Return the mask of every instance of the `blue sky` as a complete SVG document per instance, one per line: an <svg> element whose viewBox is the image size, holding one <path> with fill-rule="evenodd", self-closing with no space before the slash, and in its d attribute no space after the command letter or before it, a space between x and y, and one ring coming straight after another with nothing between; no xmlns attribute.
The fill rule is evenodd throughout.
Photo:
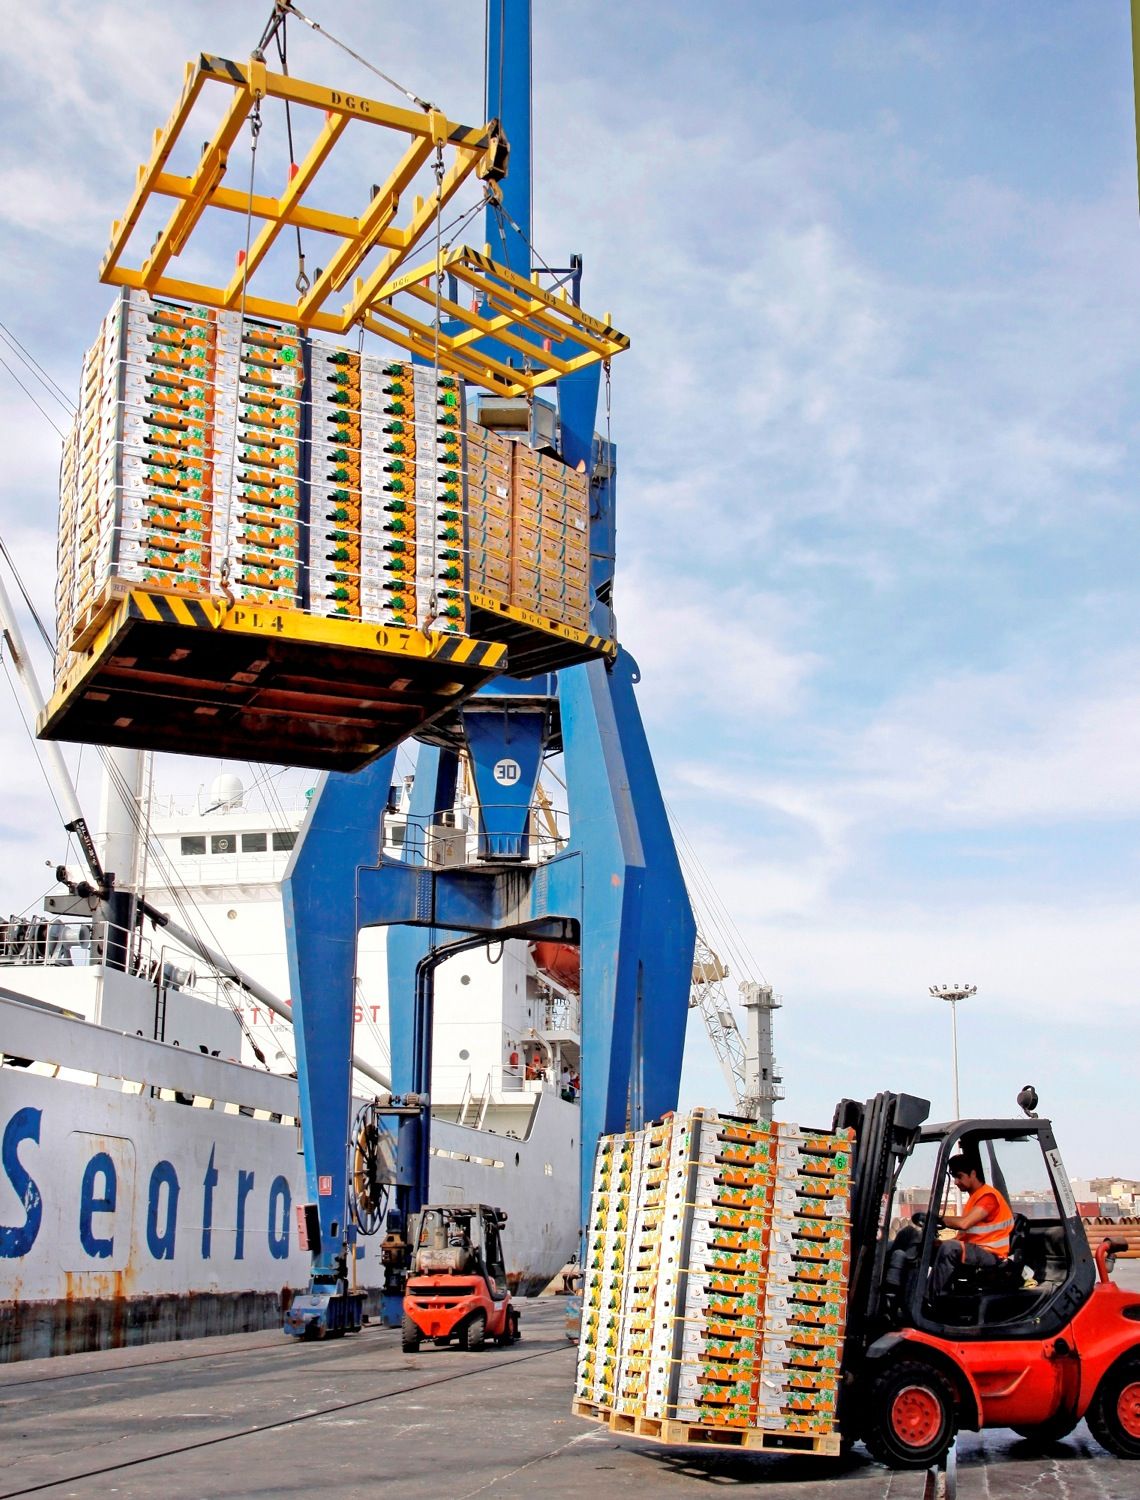
<svg viewBox="0 0 1140 1500"><path fill-rule="evenodd" d="M964 1109L1001 1114L1030 1078L1055 1118L1071 1170L1140 1173L1135 1097L1140 703L1138 424L1140 420L1140 244L1127 5L658 3L536 2L535 232L547 260L584 253L586 307L609 310L634 343L614 366L614 433L621 445L618 606L622 639L643 667L641 700L666 796L760 967L786 999L776 1025L791 1118L826 1120L835 1097L888 1087L929 1094L937 1116L950 1113L949 1024L927 986L967 978L980 994L961 1009ZM0 317L68 391L111 295L94 277L110 224L195 52L249 53L268 5L56 3L27 8L0 41L7 76L0 143ZM482 112L482 4L469 0L393 6L310 0L308 11L461 120ZM57 438L1 369L0 529L42 603L50 599ZM39 774L9 713L2 733L10 796L0 819L0 906L24 906L38 865L63 853ZM321 81L363 80L319 39L293 36L292 66ZM693 1036L684 1090L691 1103L724 1097L710 1052Z"/></svg>

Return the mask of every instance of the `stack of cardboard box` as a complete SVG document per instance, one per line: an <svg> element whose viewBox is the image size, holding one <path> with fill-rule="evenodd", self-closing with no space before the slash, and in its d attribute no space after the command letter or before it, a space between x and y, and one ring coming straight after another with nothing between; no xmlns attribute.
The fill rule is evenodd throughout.
<svg viewBox="0 0 1140 1500"><path fill-rule="evenodd" d="M311 422L309 448L310 523L308 552L309 592L311 612L395 625L450 630L461 629L466 622L465 596L457 569L462 557L463 527L460 451L461 393L454 378L400 362L386 361L314 343L311 358Z"/></svg>
<svg viewBox="0 0 1140 1500"><path fill-rule="evenodd" d="M619 1344L627 1281L627 1257L639 1142L636 1136L630 1133L602 1138L596 1158L590 1218L586 1238L582 1316L582 1340L579 1353L576 1389L584 1400L605 1407L613 1407L618 1385Z"/></svg>
<svg viewBox="0 0 1140 1500"><path fill-rule="evenodd" d="M523 444L514 445L513 489L512 602L557 622L586 628L589 605L589 483L587 475Z"/></svg>
<svg viewBox="0 0 1140 1500"><path fill-rule="evenodd" d="M626 1415L695 1425L823 1435L834 1432L849 1263L850 1133L805 1132L792 1125L752 1124L699 1110L638 1132L622 1302L616 1379L612 1396L595 1381L590 1395L581 1372L597 1369L597 1326L582 1322L578 1399ZM583 1310L593 1292L594 1267L587 1260Z"/></svg>
<svg viewBox="0 0 1140 1500"><path fill-rule="evenodd" d="M469 574L471 592L583 632L589 629L589 480L585 472L473 422L467 430L467 488L470 549Z"/></svg>
<svg viewBox="0 0 1140 1500"><path fill-rule="evenodd" d="M300 466L304 372L300 339L296 328L244 320L237 314L210 314L214 351L212 383L206 390L208 456L213 470L211 553L209 579L212 592L228 592L236 599L290 609L298 607L301 583L301 521Z"/></svg>

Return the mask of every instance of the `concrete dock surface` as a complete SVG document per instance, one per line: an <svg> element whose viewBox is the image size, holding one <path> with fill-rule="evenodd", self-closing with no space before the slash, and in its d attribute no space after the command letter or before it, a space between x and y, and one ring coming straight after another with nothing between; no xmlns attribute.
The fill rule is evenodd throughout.
<svg viewBox="0 0 1140 1500"><path fill-rule="evenodd" d="M390 1492L405 1500L511 1500L542 1495L547 1500L600 1500L604 1497L696 1497L762 1485L769 1500L920 1500L924 1475L892 1472L873 1462L859 1445L843 1460L764 1453L752 1455L658 1446L612 1433L569 1415L576 1353L566 1337L563 1299L523 1301L523 1340L511 1348L470 1353L427 1346L415 1357L401 1352L398 1332L370 1325L360 1335L319 1343L299 1343L272 1332L163 1344L15 1364L0 1368L0 1497L136 1497L140 1500L248 1500L295 1496L339 1500ZM1099 1447L1083 1425L1042 1457L1008 1430L961 1434L956 1448L959 1500L1140 1500L1140 1464L1118 1460ZM1131 1264L1120 1281L1140 1282Z"/></svg>

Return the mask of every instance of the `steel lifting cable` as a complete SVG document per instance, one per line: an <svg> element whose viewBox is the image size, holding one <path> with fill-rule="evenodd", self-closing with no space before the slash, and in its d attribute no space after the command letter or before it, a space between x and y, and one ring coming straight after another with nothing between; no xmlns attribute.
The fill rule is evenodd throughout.
<svg viewBox="0 0 1140 1500"><path fill-rule="evenodd" d="M255 90L253 106L249 118L251 137L251 157L246 219L245 248L243 252L241 290L237 343L238 377L239 389L240 384L249 270L249 254L251 243L257 148L262 125L260 104L262 95ZM230 531L233 507L233 492L236 469L237 447L236 413L230 460L224 515L225 523L225 552L219 568L219 577L222 589L231 608L235 601L230 585L231 561L231 544Z"/></svg>
<svg viewBox="0 0 1140 1500"><path fill-rule="evenodd" d="M443 145L438 143L432 169L436 178L437 208L435 219L435 316L433 362L432 435L432 484L433 492L431 562L432 567L428 611L424 629L426 633L435 623L438 613L438 518L436 513L439 493L439 406L440 344L442 333L442 241L441 237L442 191L444 172Z"/></svg>
<svg viewBox="0 0 1140 1500"><path fill-rule="evenodd" d="M699 924L707 938L711 937L741 969L765 978L762 970L734 919L722 900L671 806L666 800L664 805L678 844L678 853L682 864L686 866L696 905L702 906L708 920Z"/></svg>
<svg viewBox="0 0 1140 1500"><path fill-rule="evenodd" d="M299 223L295 228L298 264L298 273L294 286L299 296L304 297L310 288L311 283L306 271L301 230ZM288 77L286 12L282 10L274 13L280 15L280 25L273 25L273 34L283 74ZM296 164L292 126L290 101L285 99L285 118L291 178ZM265 41L263 37L262 48Z"/></svg>
<svg viewBox="0 0 1140 1500"><path fill-rule="evenodd" d="M288 0L279 0L279 9L284 13L292 16L315 32L323 36L365 68L393 88L426 113L436 110L437 106L426 100L404 86L377 67L323 27L300 11Z"/></svg>

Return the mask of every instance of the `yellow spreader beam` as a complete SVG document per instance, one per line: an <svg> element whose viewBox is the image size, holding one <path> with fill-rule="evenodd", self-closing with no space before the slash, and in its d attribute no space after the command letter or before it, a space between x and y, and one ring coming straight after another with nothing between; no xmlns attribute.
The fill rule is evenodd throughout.
<svg viewBox="0 0 1140 1500"><path fill-rule="evenodd" d="M165 126L156 131L149 160L140 167L134 193L113 231L99 274L104 282L220 309L342 336L360 325L415 354L430 357L450 372L505 395L522 395L627 348L630 340L609 325L582 312L565 293L552 294L473 249L442 246L438 260L430 240L443 209L472 174L491 184L502 174L507 148L495 121L479 128L456 124L440 112L401 108L270 71L261 61L242 64L204 54L187 67L183 93ZM315 111L322 117L311 146L277 196L250 190L246 157L227 181L232 149L264 100L286 101L296 112ZM350 126L357 122L386 131L402 154L358 216L326 211L306 199ZM214 281L179 277L174 264L189 247L201 254L202 218L213 208L252 220L248 255L244 225L235 218L239 264ZM322 234L319 274L291 300L265 293L265 262L283 229ZM224 109L190 176L169 171L171 157L208 85L230 90ZM131 258L131 243L142 217L155 199L174 200L170 215L145 254ZM401 214L402 200L420 173L440 162L438 187ZM515 362L481 353L476 344L489 338L519 355ZM441 296L442 278L455 277L469 302ZM405 262L425 248L432 259L409 272ZM436 313L460 327L458 333L435 330ZM349 300L336 307L334 300L351 284Z"/></svg>

